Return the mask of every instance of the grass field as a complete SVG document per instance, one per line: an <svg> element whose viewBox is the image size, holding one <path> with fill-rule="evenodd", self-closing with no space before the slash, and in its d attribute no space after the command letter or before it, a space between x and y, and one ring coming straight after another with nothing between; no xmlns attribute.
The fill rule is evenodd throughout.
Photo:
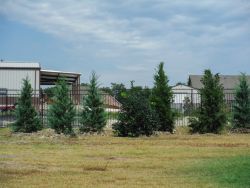
<svg viewBox="0 0 250 188"><path fill-rule="evenodd" d="M62 136L50 136L45 134L19 135L15 135L11 134L8 128L0 129L0 187L112 187L187 187L250 187L250 135L244 134L216 135L189 135L178 132L174 135L162 135L150 137L130 138L122 138L114 137L109 133L103 135L87 136L83 136L76 138L69 138Z"/></svg>

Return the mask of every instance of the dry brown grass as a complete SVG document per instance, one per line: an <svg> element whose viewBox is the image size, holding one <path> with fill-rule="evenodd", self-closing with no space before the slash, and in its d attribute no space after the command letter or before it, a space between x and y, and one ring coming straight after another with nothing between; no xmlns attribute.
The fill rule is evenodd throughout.
<svg viewBox="0 0 250 188"><path fill-rule="evenodd" d="M212 159L236 157L239 156L250 156L250 135L244 134L218 135L189 135L185 134L165 135L164 134L147 138L148 137L132 138L122 138L114 137L109 134L103 135L85 136L74 138L46 136L24 135L20 136L12 135L8 129L0 129L0 187L222 187L218 183L205 178L199 177L192 170L187 173L187 169L191 169L195 166Z"/></svg>

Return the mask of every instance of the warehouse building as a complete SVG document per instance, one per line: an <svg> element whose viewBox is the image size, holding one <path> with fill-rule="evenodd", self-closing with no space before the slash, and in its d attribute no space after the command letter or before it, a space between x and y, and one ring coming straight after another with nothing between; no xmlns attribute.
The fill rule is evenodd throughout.
<svg viewBox="0 0 250 188"><path fill-rule="evenodd" d="M29 80L34 91L38 91L41 87L42 86L55 85L59 77L64 77L67 83L73 86L72 88L75 90L80 87L80 78L81 74L79 73L65 72L60 71L44 70L41 67L39 63L34 63L12 62L7 62L3 61L5 62L0 62L0 91L4 91L8 90L9 94L14 94L19 90L21 90L22 86L22 80L28 77Z"/></svg>
<svg viewBox="0 0 250 188"><path fill-rule="evenodd" d="M39 104L39 99L41 98L40 93L42 85L43 86L55 85L59 77L63 77L68 84L71 85L73 97L72 97L75 102L80 102L79 96L80 82L80 78L81 74L77 73L57 71L47 70L42 69L39 63L13 62L9 62L1 61L0 64L0 110L7 110L12 109L17 102L17 98L20 96L20 92L22 88L23 83L23 79L28 78L32 87L33 91L33 99L34 103Z"/></svg>

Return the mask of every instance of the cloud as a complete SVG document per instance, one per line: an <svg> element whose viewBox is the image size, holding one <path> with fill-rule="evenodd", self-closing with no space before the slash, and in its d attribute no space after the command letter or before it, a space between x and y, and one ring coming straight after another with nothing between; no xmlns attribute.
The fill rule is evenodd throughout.
<svg viewBox="0 0 250 188"><path fill-rule="evenodd" d="M149 72L161 61L166 61L170 75L176 82L187 78L187 73L201 73L203 68L209 67L210 65L218 63L223 64L226 59L228 64L234 67L233 60L237 59L237 53L241 55L242 66L250 59L248 53L250 48L248 43L250 34L250 1L246 0L205 0L201 1L193 0L178 0L174 1L170 0L121 0L113 1L91 0L80 1L74 0L52 0L48 1L44 0L39 1L23 0L2 0L0 9L0 13L6 17L30 26L42 32L48 33L60 39L69 42L71 48L67 50L79 59L90 59L94 61L93 66L96 66L102 74L109 74L103 77L110 78L110 73L106 71L101 72L103 67L98 65L105 64L120 73L115 76L122 81L125 76L120 76L122 72L127 73L144 72L145 85L152 77ZM231 54L233 48L235 54ZM229 53L227 58L223 56Z"/></svg>
<svg viewBox="0 0 250 188"><path fill-rule="evenodd" d="M143 49L154 48L154 42L143 39L137 32L137 31L129 26L129 21L125 19L118 19L106 12L98 9L98 3L94 4L86 1L83 2L79 1L66 1L61 4L61 1L50 1L46 2L40 1L30 1L26 0L14 1L4 1L3 5L0 12L6 16L29 25L45 32L50 33L67 40L74 40L78 41L85 38L91 38L91 40L101 41L106 43L121 44L130 47Z"/></svg>

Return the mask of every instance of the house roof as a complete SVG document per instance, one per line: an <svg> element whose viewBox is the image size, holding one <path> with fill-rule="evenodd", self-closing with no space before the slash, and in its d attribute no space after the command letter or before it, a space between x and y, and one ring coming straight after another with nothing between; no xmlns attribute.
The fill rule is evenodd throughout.
<svg viewBox="0 0 250 188"><path fill-rule="evenodd" d="M240 75L220 75L220 82L223 86L225 90L231 90L235 89L235 88L239 83ZM202 82L201 84L201 80L203 76L204 75L191 75L189 76L190 82L190 86L197 89L201 89L203 86ZM247 75L247 80L250 85L250 75Z"/></svg>
<svg viewBox="0 0 250 188"><path fill-rule="evenodd" d="M121 103L114 97L109 94L106 93L106 92L99 90L102 98L103 100L104 105L109 108L115 108L117 109L121 108ZM83 96L87 96L88 94L89 88L90 90L89 86L80 86L80 95ZM83 102L83 98L81 98L81 102Z"/></svg>
<svg viewBox="0 0 250 188"><path fill-rule="evenodd" d="M193 87L182 84L177 84L179 85L172 86L171 89L174 90L191 90L196 88L193 88Z"/></svg>
<svg viewBox="0 0 250 188"><path fill-rule="evenodd" d="M39 69L41 68L39 63L35 62L25 62L9 61L1 61L0 64L0 69Z"/></svg>
<svg viewBox="0 0 250 188"><path fill-rule="evenodd" d="M40 85L55 85L55 84L58 80L59 77L63 77L68 84L72 84L73 83L80 84L76 82L80 80L81 73L69 72L68 72L49 70L41 70L41 67L39 63L35 62L28 62L10 61L0 61L0 69L6 69L4 70L15 69L13 70L19 69L28 70L26 69L33 70L39 70L40 72Z"/></svg>

